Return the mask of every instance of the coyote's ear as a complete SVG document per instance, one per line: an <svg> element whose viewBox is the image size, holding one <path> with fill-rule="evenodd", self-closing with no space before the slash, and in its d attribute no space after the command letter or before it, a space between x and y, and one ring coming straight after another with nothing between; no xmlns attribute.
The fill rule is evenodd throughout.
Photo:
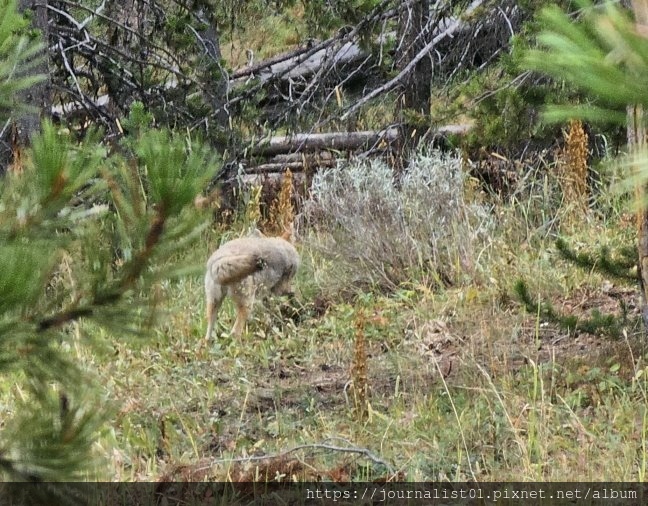
<svg viewBox="0 0 648 506"><path fill-rule="evenodd" d="M251 230L249 234L249 237L254 237L261 238L266 236L257 228L255 228Z"/></svg>
<svg viewBox="0 0 648 506"><path fill-rule="evenodd" d="M285 240L291 243L295 243L295 238L294 225L295 224L291 223L289 225L285 227L284 231L280 237Z"/></svg>

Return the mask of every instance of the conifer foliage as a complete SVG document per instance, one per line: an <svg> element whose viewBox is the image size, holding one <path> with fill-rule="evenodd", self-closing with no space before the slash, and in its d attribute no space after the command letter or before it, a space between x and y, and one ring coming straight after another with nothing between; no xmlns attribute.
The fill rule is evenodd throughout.
<svg viewBox="0 0 648 506"><path fill-rule="evenodd" d="M206 148L186 137L151 129L140 109L136 106L127 122L133 134L111 150L101 143L99 131L87 136L80 144L67 132L46 122L34 140L21 173L7 173L0 180L0 371L4 385L12 385L12 413L3 413L3 429L0 435L0 476L3 481L73 481L102 475L92 461L92 447L106 419L99 405L98 390L85 366L67 344L76 339L78 346L92 345L92 336L84 334L80 321L91 321L94 328L106 328L114 336L123 336L127 332L141 332L152 320L154 305L153 288L161 279L183 274L184 268L170 269L169 257L199 235L205 221L191 205L213 170L214 159ZM0 99L2 124L18 109L5 107L15 99L15 93L35 80L24 73L36 45L18 36L5 24L20 20L13 2L0 2Z"/></svg>
<svg viewBox="0 0 648 506"><path fill-rule="evenodd" d="M642 285L644 323L648 326L648 285L644 282L648 255L648 220L645 187L648 180L648 166L645 147L643 109L648 103L648 94L644 85L648 72L648 41L645 12L646 2L632 2L632 10L617 2L594 3L588 0L575 1L579 10L572 16L556 6L544 8L539 18L543 28L538 38L539 47L527 52L525 59L528 68L539 71L580 90L588 97L587 102L571 106L559 105L549 106L545 112L545 119L549 121L583 120L627 126L629 141L635 139L629 147L632 171L628 173L627 179L634 184L639 209L637 220L639 232L634 252L626 247L614 253L604 247L595 255L577 253L571 250L565 241L557 241L558 251L567 259L586 269L594 269L619 280ZM524 281L517 281L515 292L529 310L556 321L565 327L617 336L625 322L625 308L620 318L594 312L588 320L571 318L560 315L547 303L536 304L529 294Z"/></svg>
<svg viewBox="0 0 648 506"><path fill-rule="evenodd" d="M619 314L605 314L595 308L588 317L562 314L547 301L540 301L532 296L526 283L520 279L514 284L514 292L529 313L538 315L542 319L554 322L569 332L583 332L617 338L622 336L624 328L627 329L637 325L629 318L627 305L621 299ZM561 256L578 267L590 272L595 271L626 285L637 285L639 280L636 269L636 249L628 247L622 247L612 252L608 246L601 246L596 253L576 252L564 239L560 238L556 240L556 247Z"/></svg>
<svg viewBox="0 0 648 506"><path fill-rule="evenodd" d="M31 39L24 35L20 36L15 35L25 29L28 24L24 18L18 14L16 0L3 0L0 4L0 117L8 115L10 109L16 110L18 105L13 102L13 98L18 91L23 90L42 80L43 76L32 75L30 71L39 63L37 55L42 47L40 40Z"/></svg>

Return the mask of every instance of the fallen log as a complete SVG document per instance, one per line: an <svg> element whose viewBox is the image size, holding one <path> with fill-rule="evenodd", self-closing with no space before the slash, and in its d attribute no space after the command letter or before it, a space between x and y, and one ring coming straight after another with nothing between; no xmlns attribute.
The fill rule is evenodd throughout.
<svg viewBox="0 0 648 506"><path fill-rule="evenodd" d="M300 152L276 155L262 163L279 163L302 162L309 164L318 163L323 160L330 160L334 157L329 151L323 150L323 151L312 153L302 153Z"/></svg>
<svg viewBox="0 0 648 506"><path fill-rule="evenodd" d="M271 156L280 154L328 149L333 150L348 151L355 150L362 147L377 144L381 142L393 142L398 138L399 132L397 128L390 128L386 130L378 131L338 132L330 133L296 134L285 136L278 136L256 143L248 152L248 156Z"/></svg>
<svg viewBox="0 0 648 506"><path fill-rule="evenodd" d="M261 186L268 185L278 185L282 182L284 175L280 172L272 172L265 174L244 174L240 176L239 181L241 187L245 187L261 185ZM302 172L294 172L292 176L294 184L300 185L305 181L306 175Z"/></svg>
<svg viewBox="0 0 648 506"><path fill-rule="evenodd" d="M329 167L333 167L337 163L335 159L328 160L317 161L312 164L308 164L300 161L277 163L265 163L245 168L242 170L246 174L258 174L281 173L288 169L292 172L299 172L303 171L305 167L312 167L316 168Z"/></svg>
<svg viewBox="0 0 648 506"><path fill-rule="evenodd" d="M389 144L397 140L400 134L399 128L394 127L379 131L336 132L332 133L296 134L286 136L277 136L254 143L248 142L253 146L245 153L249 157L267 157L283 154L308 152L319 150L353 151L364 148L382 145L382 143ZM433 134L442 136L447 135L465 135L470 129L470 125L445 125L435 129Z"/></svg>
<svg viewBox="0 0 648 506"><path fill-rule="evenodd" d="M254 64L235 70L230 76L230 80L234 81L254 75L261 71L271 67L273 65L285 62L286 61L295 59L299 57L310 50L312 46L304 46L291 51L285 52ZM322 47L326 47L322 44L318 44L317 51Z"/></svg>
<svg viewBox="0 0 648 506"><path fill-rule="evenodd" d="M330 151L322 150L322 151L311 153L304 153L300 152L294 153L276 155L270 158L256 158L249 160L244 160L242 163L244 172L250 172L262 167L275 167L280 171L282 166L292 170L301 166L311 167L330 166L336 164L336 159Z"/></svg>

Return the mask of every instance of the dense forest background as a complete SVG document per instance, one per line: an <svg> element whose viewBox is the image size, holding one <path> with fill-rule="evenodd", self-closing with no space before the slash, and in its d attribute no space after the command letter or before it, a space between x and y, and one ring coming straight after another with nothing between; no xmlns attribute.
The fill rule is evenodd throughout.
<svg viewBox="0 0 648 506"><path fill-rule="evenodd" d="M646 184L644 108L648 95L642 87L648 70L648 3L567 1L293 0L101 0L0 0L0 391L0 471L6 480L225 481L324 480L628 481L645 479L647 419L644 330L648 317L648 215L643 196ZM216 339L205 343L201 276L204 262L218 244L256 228L276 235L294 223L302 258L297 301L264 302L241 341L228 336L229 307Z"/></svg>

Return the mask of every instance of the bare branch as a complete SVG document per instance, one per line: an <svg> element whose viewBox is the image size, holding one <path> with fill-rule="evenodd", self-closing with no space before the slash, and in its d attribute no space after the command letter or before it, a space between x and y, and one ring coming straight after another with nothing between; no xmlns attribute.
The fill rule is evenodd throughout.
<svg viewBox="0 0 648 506"><path fill-rule="evenodd" d="M312 43L308 45L291 51L285 52L250 66L239 69L231 74L231 79L234 80L249 76L257 73L262 70L291 59L295 58L308 51L311 51L315 47ZM329 42L330 39L322 43L321 41L318 45L318 50L324 48Z"/></svg>
<svg viewBox="0 0 648 506"><path fill-rule="evenodd" d="M107 22L134 36L154 49L167 57L171 61L180 66L181 63L174 54L170 52L167 48L152 43L146 36L118 21L102 13L104 2L96 9L94 9L70 0L58 0L59 2L74 8L76 8L87 12L91 15L88 17L96 17L102 19ZM85 25L88 20L86 19L81 25Z"/></svg>
<svg viewBox="0 0 648 506"><path fill-rule="evenodd" d="M289 65L283 65L284 68L272 70L272 66L284 64L290 57L286 59L280 59L279 62L266 64L265 61L255 67L255 73L265 68L270 68L269 72L267 71L265 76L260 76L260 82L253 86L243 94L236 97L230 100L229 105L233 105L246 99L263 89L267 81L277 81L286 76L299 66L317 53L323 50L327 50L337 43L341 46L351 41L356 40L362 31L372 24L384 21L396 17L400 11L417 0L407 0L399 3L397 8L385 10L392 0L383 0L380 5L374 8L373 13L362 20L348 32L340 31L334 36L312 47L306 51L297 55ZM240 70L242 76L249 75Z"/></svg>
<svg viewBox="0 0 648 506"><path fill-rule="evenodd" d="M325 450L333 452L352 453L361 455L370 460L376 464L381 465L391 474L395 473L394 467L384 459L378 456L367 448L352 446L338 446L326 443L317 443L313 444L307 444L296 446L281 453L262 456L254 456L225 459L216 459L211 461L209 465L197 468L196 471L202 471L210 469L213 465L226 464L234 462L249 462L280 459L298 451L305 450Z"/></svg>
<svg viewBox="0 0 648 506"><path fill-rule="evenodd" d="M454 34L461 25L460 20L453 20L445 30L432 39L408 64L398 75L383 85L375 89L370 93L365 96L352 106L341 116L341 120L345 120L361 108L365 104L374 98L393 89L403 81L414 68L418 62L422 60L434 47L439 41ZM474 0L463 15L469 15L483 3L483 0Z"/></svg>
<svg viewBox="0 0 648 506"><path fill-rule="evenodd" d="M61 10L54 7L53 5L47 4L46 6L48 10L52 11L67 19L72 25L74 25L77 30L80 31L84 30L84 27L83 23L79 23L76 19L67 12Z"/></svg>
<svg viewBox="0 0 648 506"><path fill-rule="evenodd" d="M78 92L80 96L84 95L76 76L72 68L71 67L66 55L65 56L65 51L62 45L61 41L59 41L59 45L60 53L64 63L66 69L68 73L74 82Z"/></svg>

